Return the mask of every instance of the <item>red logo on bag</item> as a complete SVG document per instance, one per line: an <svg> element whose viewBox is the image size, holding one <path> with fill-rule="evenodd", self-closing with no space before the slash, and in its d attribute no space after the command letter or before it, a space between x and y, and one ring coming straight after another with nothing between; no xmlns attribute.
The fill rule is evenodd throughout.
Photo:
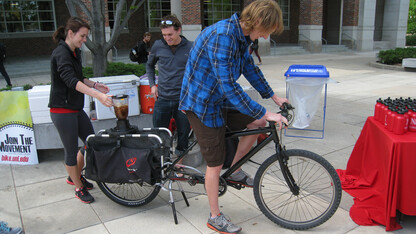
<svg viewBox="0 0 416 234"><path fill-rule="evenodd" d="M126 164L127 168L128 168L136 163L136 157L132 158L131 158L126 161Z"/></svg>

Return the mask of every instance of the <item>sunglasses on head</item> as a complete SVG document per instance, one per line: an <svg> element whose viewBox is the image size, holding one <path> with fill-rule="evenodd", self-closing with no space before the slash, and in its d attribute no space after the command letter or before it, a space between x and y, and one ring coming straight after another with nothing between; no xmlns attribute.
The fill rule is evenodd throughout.
<svg viewBox="0 0 416 234"><path fill-rule="evenodd" d="M169 25L173 25L173 22L170 20L164 20L160 22L162 23L161 24Z"/></svg>

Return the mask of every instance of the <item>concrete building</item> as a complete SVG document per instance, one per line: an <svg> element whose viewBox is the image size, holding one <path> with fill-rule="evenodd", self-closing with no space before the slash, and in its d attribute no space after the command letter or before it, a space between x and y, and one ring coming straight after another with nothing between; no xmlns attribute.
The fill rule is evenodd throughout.
<svg viewBox="0 0 416 234"><path fill-rule="evenodd" d="M277 0L282 9L285 29L281 35L272 37L267 40L260 40L260 54L268 54L271 46L293 44L301 45L310 52L322 52L322 45L346 45L354 51L368 51L404 47L409 5L409 0ZM63 25L69 16L68 10L63 0L15 0L15 1L0 1L0 41L7 46L8 56L50 55L55 46L52 42L52 35L58 26ZM128 25L122 32L116 44L114 49L129 49L140 39L142 34L147 31L151 32L154 40L161 37L158 26L162 17L171 13L176 14L183 24L183 34L190 40L195 40L200 31L219 20L227 18L235 12L239 12L253 0L145 0L145 4L130 18ZM108 10L106 15L108 34L111 32L117 0L105 0ZM132 0L127 0L128 5ZM91 0L82 0L86 2Z"/></svg>

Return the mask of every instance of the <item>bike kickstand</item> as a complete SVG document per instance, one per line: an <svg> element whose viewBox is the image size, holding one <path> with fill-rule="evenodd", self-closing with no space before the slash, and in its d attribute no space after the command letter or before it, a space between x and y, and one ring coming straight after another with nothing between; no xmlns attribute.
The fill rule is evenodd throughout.
<svg viewBox="0 0 416 234"><path fill-rule="evenodd" d="M179 182L177 183L182 195L187 206L188 208L190 206L187 198L183 188L181 184Z"/></svg>
<svg viewBox="0 0 416 234"><path fill-rule="evenodd" d="M169 190L170 199L169 202L171 206L174 218L175 224L178 224L177 213L176 214L175 204L172 191L172 185L173 181L169 181L169 186L168 184Z"/></svg>
<svg viewBox="0 0 416 234"><path fill-rule="evenodd" d="M186 192L181 191L183 192L181 192L185 202L188 208L190 206L186 196L185 193Z"/></svg>

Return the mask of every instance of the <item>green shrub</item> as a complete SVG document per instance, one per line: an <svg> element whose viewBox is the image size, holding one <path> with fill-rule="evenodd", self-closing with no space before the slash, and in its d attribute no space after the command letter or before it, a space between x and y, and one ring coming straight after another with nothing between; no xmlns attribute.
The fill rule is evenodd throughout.
<svg viewBox="0 0 416 234"><path fill-rule="evenodd" d="M33 88L33 86L29 84L25 84L24 86L23 84L23 89L26 91ZM8 91L12 89L12 87L10 86L6 86L8 87L2 88L1 87L0 92L3 91Z"/></svg>
<svg viewBox="0 0 416 234"><path fill-rule="evenodd" d="M24 90L28 90L33 88L33 86L29 84L26 84L23 86Z"/></svg>
<svg viewBox="0 0 416 234"><path fill-rule="evenodd" d="M117 63L109 63L108 66L107 71L103 74L106 76L126 75L134 74L135 75L139 77L145 74L146 72L145 65L143 64L127 64L119 62Z"/></svg>
<svg viewBox="0 0 416 234"><path fill-rule="evenodd" d="M412 34L414 35L410 35L406 36L406 46L416 46L416 34Z"/></svg>
<svg viewBox="0 0 416 234"><path fill-rule="evenodd" d="M403 58L416 58L416 48L396 48L396 49L381 51L379 52L378 56L380 60L379 61L384 64L388 64L391 65L401 63Z"/></svg>
<svg viewBox="0 0 416 234"><path fill-rule="evenodd" d="M110 76L125 75L129 75L133 74L139 77L145 74L146 73L145 66L144 64L127 64L120 62L109 62L107 67L107 71L102 75L105 76ZM83 75L87 78L89 78L94 77L93 73L93 69L90 67L84 67L83 70Z"/></svg>
<svg viewBox="0 0 416 234"><path fill-rule="evenodd" d="M146 73L145 66L144 64L127 64L120 62L109 62L108 64L107 71L102 75L105 76L130 75L133 74L139 77L145 74ZM95 77L94 76L92 67L83 67L83 73L84 77L89 78ZM33 88L33 86L29 84L27 84L23 86L24 90L28 90ZM11 90L12 87L6 87L0 89L0 92L3 91ZM37 85L43 85L41 84L43 83L39 84ZM158 73L156 70L156 74Z"/></svg>
<svg viewBox="0 0 416 234"><path fill-rule="evenodd" d="M6 91L11 90L12 87L10 86L6 86L5 88L1 88L0 91Z"/></svg>
<svg viewBox="0 0 416 234"><path fill-rule="evenodd" d="M127 64L120 62L109 62L108 64L107 71L102 75L105 76L130 75L133 74L139 77L145 74L146 73L145 66L144 64ZM94 76L92 67L83 67L83 73L84 77L89 78L95 77ZM29 84L27 84L23 86L24 90L28 90L32 88L33 86ZM1 88L0 91L12 90L10 86L5 88ZM158 74L157 70L155 74ZM41 85L43 84L38 84Z"/></svg>
<svg viewBox="0 0 416 234"><path fill-rule="evenodd" d="M83 67L83 76L87 78L89 78L93 77L93 71L92 67Z"/></svg>

